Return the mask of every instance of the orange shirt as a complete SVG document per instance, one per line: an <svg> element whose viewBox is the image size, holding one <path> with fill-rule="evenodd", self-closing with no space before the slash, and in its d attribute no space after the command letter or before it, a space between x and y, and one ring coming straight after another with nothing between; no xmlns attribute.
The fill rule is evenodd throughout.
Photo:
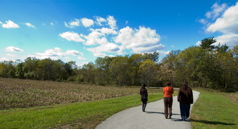
<svg viewBox="0 0 238 129"><path fill-rule="evenodd" d="M171 87L167 86L163 88L163 91L164 97L172 97L172 95L174 92L173 87Z"/></svg>

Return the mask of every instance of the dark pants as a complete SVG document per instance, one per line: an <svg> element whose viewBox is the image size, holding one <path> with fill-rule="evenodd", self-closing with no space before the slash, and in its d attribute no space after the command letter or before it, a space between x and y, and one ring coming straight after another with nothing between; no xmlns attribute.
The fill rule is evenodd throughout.
<svg viewBox="0 0 238 129"><path fill-rule="evenodd" d="M180 111L182 120L185 120L189 118L190 114L190 104L181 104L180 102Z"/></svg>
<svg viewBox="0 0 238 129"><path fill-rule="evenodd" d="M164 97L164 114L167 119L168 115L171 117L172 115L172 108L173 98L171 97Z"/></svg>
<svg viewBox="0 0 238 129"><path fill-rule="evenodd" d="M145 112L146 104L147 106L147 101L146 100L142 100L142 111Z"/></svg>

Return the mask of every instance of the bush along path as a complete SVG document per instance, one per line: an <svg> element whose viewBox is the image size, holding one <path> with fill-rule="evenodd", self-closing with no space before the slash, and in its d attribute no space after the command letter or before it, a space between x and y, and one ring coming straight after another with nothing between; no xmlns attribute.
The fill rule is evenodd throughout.
<svg viewBox="0 0 238 129"><path fill-rule="evenodd" d="M113 115L104 121L95 128L98 129L192 129L191 124L189 120L183 121L181 119L179 106L179 102L177 102L177 96L173 96L173 105L172 110L173 114L171 119L165 119L164 114L164 108L163 99L153 102L147 104L146 111L142 113L142 109L141 106L134 107L120 112ZM199 96L199 92L195 91L193 91L194 103L195 103ZM192 105L191 105L191 111L192 109Z"/></svg>

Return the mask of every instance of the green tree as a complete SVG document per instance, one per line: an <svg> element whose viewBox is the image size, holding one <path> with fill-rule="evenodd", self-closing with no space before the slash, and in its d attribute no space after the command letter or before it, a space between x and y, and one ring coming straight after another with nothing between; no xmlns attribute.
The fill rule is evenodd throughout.
<svg viewBox="0 0 238 129"><path fill-rule="evenodd" d="M127 56L123 57L121 56L117 56L119 57L116 57L111 61L110 66L110 70L112 74L112 77L116 80L114 80L116 85L119 85L120 86L128 84L128 81L130 81L129 71L128 66L129 68L128 58Z"/></svg>
<svg viewBox="0 0 238 129"><path fill-rule="evenodd" d="M148 86L152 86L156 85L156 84L158 81L158 68L154 61L152 61L148 59L141 63L140 67L139 65L139 70L141 81L141 83L144 83L148 85Z"/></svg>

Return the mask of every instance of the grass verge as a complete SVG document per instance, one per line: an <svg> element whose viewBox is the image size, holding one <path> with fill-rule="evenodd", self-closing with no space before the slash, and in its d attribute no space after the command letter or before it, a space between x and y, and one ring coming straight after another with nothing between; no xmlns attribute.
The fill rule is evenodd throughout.
<svg viewBox="0 0 238 129"><path fill-rule="evenodd" d="M194 105L191 117L192 125L193 129L238 129L238 120L237 122L238 114L238 104L236 100L237 100L238 94L232 93L224 93L213 91L208 91L200 89L197 90L200 92L199 98L197 101ZM231 98L232 95L232 100Z"/></svg>
<svg viewBox="0 0 238 129"><path fill-rule="evenodd" d="M52 106L39 107L20 109L16 109L4 110L0 111L0 128L2 129L21 128L28 129L51 128L75 128L92 129L96 127L99 123L115 113L128 108L141 104L139 95L131 95L133 96L120 97L102 100L95 101L85 102L70 104L64 104ZM154 101L162 98L162 92L149 95L149 102Z"/></svg>

